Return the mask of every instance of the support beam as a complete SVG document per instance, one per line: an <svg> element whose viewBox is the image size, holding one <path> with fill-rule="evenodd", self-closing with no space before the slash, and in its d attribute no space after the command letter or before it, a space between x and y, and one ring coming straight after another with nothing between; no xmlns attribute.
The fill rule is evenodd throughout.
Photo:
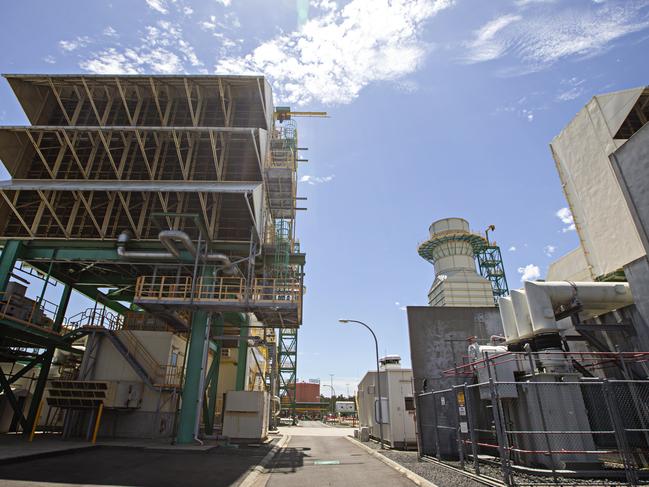
<svg viewBox="0 0 649 487"><path fill-rule="evenodd" d="M222 341L217 341L211 366L206 379L206 385L205 398L203 407L204 415L205 435L212 435L214 431L214 420L216 412L218 382L219 376L222 345ZM224 320L222 314L214 315L212 326L212 336L218 336L223 334L224 328Z"/></svg>
<svg viewBox="0 0 649 487"><path fill-rule="evenodd" d="M126 180L75 180L69 179L61 180L39 179L13 179L0 182L0 190L11 191L21 190L32 191L96 191L133 192L167 192L182 193L189 192L245 194L250 194L262 184L258 182L246 182L232 181L224 182L202 181L184 181L158 180L154 181Z"/></svg>
<svg viewBox="0 0 649 487"><path fill-rule="evenodd" d="M40 372L37 381L32 397L29 410L26 421L26 426L23 430L23 435L28 438L36 425L33 423L38 420L37 416L49 375L50 370L56 347L51 345L46 351L42 360ZM63 290L53 325L53 331L60 333L67 308L70 300L72 288L69 284L64 284Z"/></svg>
<svg viewBox="0 0 649 487"><path fill-rule="evenodd" d="M0 367L0 385L4 393L4 394L16 416L18 417L18 420L23 429L23 431L27 430L27 424L24 416L22 411L19 406L18 402L4 373Z"/></svg>
<svg viewBox="0 0 649 487"><path fill-rule="evenodd" d="M236 377L235 390L240 391L244 391L246 386L245 382L247 369L248 341L243 339L238 341L237 369L237 373ZM249 329L247 325L240 328L240 337L245 338L249 337ZM245 324L249 325L249 319L247 315Z"/></svg>
<svg viewBox="0 0 649 487"><path fill-rule="evenodd" d="M10 240L6 242L4 247L0 256L0 293L4 293L6 290L12 272L15 264L23 247L22 242L15 240Z"/></svg>
<svg viewBox="0 0 649 487"><path fill-rule="evenodd" d="M194 440L194 429L196 422L197 408L200 397L204 392L199 390L201 381L203 352L207 326L209 322L208 313L202 310L197 310L193 312L187 357L186 358L186 369L181 401L181 408L178 420L177 436L176 440L178 444L191 444Z"/></svg>

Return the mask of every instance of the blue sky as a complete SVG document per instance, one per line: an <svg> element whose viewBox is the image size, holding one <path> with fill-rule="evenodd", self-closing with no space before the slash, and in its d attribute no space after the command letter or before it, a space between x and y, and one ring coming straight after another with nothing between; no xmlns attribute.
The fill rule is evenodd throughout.
<svg viewBox="0 0 649 487"><path fill-rule="evenodd" d="M26 0L2 3L0 71L12 73L265 73L273 84L276 103L328 111L331 119L300 119L300 146L309 146L308 162L300 167L300 195L308 197L308 211L299 220L299 237L307 253L305 318L299 341L299 377L328 379L331 373L338 392L351 389L373 362L373 349L366 330L354 325L337 325L338 317L360 319L373 325L379 336L381 352L401 354L409 364L405 305L425 305L434 270L416 254L417 244L425 239L430 222L448 216L466 217L477 231L495 223L495 236L503 251L510 287L518 287L522 277L543 277L549 263L577 245L550 152L547 145L592 95L648 84L649 0L352 0L335 2L327 0L115 0L103 2ZM0 83L0 124L22 124L27 122L6 83Z"/></svg>

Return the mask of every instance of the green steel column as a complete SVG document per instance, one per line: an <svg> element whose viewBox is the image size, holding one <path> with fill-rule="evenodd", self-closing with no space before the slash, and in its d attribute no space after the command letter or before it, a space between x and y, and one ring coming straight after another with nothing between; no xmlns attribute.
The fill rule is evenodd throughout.
<svg viewBox="0 0 649 487"><path fill-rule="evenodd" d="M241 339L238 344L237 367L236 383L235 388L237 391L241 391L245 390L245 383L247 368L248 342L246 338L249 336L249 318L246 314L246 318L240 329L240 335Z"/></svg>
<svg viewBox="0 0 649 487"><path fill-rule="evenodd" d="M193 442L194 430L196 419L197 409L200 396L204 392L199 390L201 380L203 353L205 342L206 329L208 325L208 313L202 310L197 310L193 312L188 353L185 359L186 364L185 377L181 399L181 408L178 420L177 444L187 444Z"/></svg>
<svg viewBox="0 0 649 487"><path fill-rule="evenodd" d="M36 415L46 387L50 369L56 348L55 346L48 347L42 360L40 371L30 405L26 423L26 428L22 431L25 437L29 436L35 421L37 421ZM72 289L71 285L65 284L63 290L53 325L53 330L57 333L61 331L62 326L71 295Z"/></svg>
<svg viewBox="0 0 649 487"><path fill-rule="evenodd" d="M216 348L210 369L207 377L205 398L203 407L204 415L205 433L209 435L213 434L214 424L214 419L216 412L217 396L217 392L222 346L222 339L216 342ZM212 324L213 333L211 334L218 336L223 334L224 326L224 321L222 313L214 316Z"/></svg>
<svg viewBox="0 0 649 487"><path fill-rule="evenodd" d="M16 261L23 246L21 241L15 240L10 240L6 242L4 247L0 256L0 293L5 291Z"/></svg>

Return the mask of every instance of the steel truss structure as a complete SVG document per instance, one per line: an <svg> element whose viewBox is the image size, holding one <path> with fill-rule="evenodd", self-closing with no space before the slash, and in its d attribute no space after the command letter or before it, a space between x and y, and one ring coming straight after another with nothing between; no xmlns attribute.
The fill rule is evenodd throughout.
<svg viewBox="0 0 649 487"><path fill-rule="evenodd" d="M0 157L13 180L0 184L0 239L5 245L0 261L0 352L6 360L29 357L31 367L42 365L32 405L40 403L53 350L70 347L84 332L64 328L64 316L72 288L124 316L130 310L119 302L130 302L178 332L190 334L177 441L192 442L196 411L189 406L205 393L205 431L212 431L218 361L206 380L201 380L201 356L206 337L219 336L224 326L245 329L240 313L254 313L264 327L295 331L302 321L303 268L306 259L295 239L297 148L297 132L293 122L275 120L271 88L262 76L150 76L6 75L32 126L0 127ZM11 315L6 289L17 261L45 275L48 281L64 283L64 294L54 313L45 321L42 301L26 320ZM17 379L0 374L0 383L18 412L18 404L11 400L11 382ZM20 420L24 432L32 428L35 410ZM164 231L182 235L171 246L160 237ZM211 346L214 351L220 350L216 341Z"/></svg>

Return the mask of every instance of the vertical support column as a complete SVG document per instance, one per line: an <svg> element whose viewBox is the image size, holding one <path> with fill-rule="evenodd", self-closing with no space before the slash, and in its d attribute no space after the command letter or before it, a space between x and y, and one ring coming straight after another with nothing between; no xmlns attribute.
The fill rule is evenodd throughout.
<svg viewBox="0 0 649 487"><path fill-rule="evenodd" d="M180 411L177 438L177 443L182 444L187 444L193 441L197 412L197 406L203 391L199 391L201 380L204 343L208 321L208 313L202 310L197 310L193 312L189 345L186 361L185 379L181 399L181 409Z"/></svg>
<svg viewBox="0 0 649 487"><path fill-rule="evenodd" d="M236 385L235 389L238 391L244 391L246 386L245 382L247 369L247 358L249 345L247 339L249 335L249 318L246 314L246 318L243 322L240 331L240 339L238 344L237 365Z"/></svg>
<svg viewBox="0 0 649 487"><path fill-rule="evenodd" d="M0 292L5 292L12 271L16 261L23 246L21 241L15 240L10 240L6 242L4 247L0 256Z"/></svg>
<svg viewBox="0 0 649 487"><path fill-rule="evenodd" d="M41 363L40 371L32 397L26 423L26 427L23 431L23 435L29 437L32 430L35 426L35 422L38 418L38 412L39 408L47 382L52 362L56 348L54 345L47 348ZM65 283L53 326L53 330L57 333L61 331L62 326L71 295L72 287Z"/></svg>
<svg viewBox="0 0 649 487"><path fill-rule="evenodd" d="M214 418L216 413L217 393L221 355L223 346L221 340L216 342L217 345L214 357L208 373L206 390L204 402L204 413L205 433L212 436L214 429ZM223 313L213 316L212 327L214 331L213 335L219 336L223 334L224 326L224 322Z"/></svg>

